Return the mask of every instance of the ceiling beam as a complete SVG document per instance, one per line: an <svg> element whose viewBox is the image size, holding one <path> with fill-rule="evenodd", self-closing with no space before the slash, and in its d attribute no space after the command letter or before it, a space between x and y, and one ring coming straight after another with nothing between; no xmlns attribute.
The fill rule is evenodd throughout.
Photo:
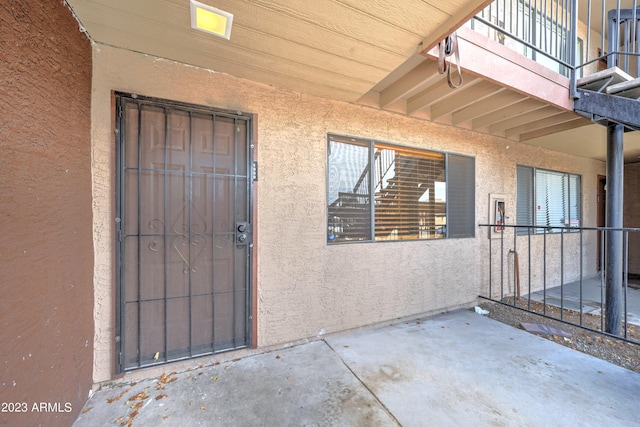
<svg viewBox="0 0 640 427"><path fill-rule="evenodd" d="M385 89L380 92L380 108L384 108L414 91L433 82L434 79L440 78L438 71L438 64L433 61L426 60L420 64L400 79Z"/></svg>
<svg viewBox="0 0 640 427"><path fill-rule="evenodd" d="M479 13L483 9L490 4L494 0L485 0L483 1L468 2L454 14L441 24L436 30L431 32L422 42L420 46L421 50L421 54L425 55L430 50L446 37L459 28L470 19ZM452 5L458 3L452 1L448 3Z"/></svg>
<svg viewBox="0 0 640 427"><path fill-rule="evenodd" d="M479 117L472 120L472 129L477 130L502 121L543 107L546 105L536 100L524 98L526 99L510 106L507 106Z"/></svg>
<svg viewBox="0 0 640 427"><path fill-rule="evenodd" d="M411 115L417 111L424 109L441 99L454 94L455 91L449 86L445 76L441 75L439 80L433 85L427 88L418 94L408 99L407 104L407 114ZM465 79L466 85L472 85L477 79L477 78L463 73L463 78Z"/></svg>
<svg viewBox="0 0 640 427"><path fill-rule="evenodd" d="M571 112L561 112L561 110L556 109L557 113L546 118L526 123L516 127L510 128L505 131L505 136L510 139L519 138L520 134L531 132L566 122L571 121L576 119L577 115Z"/></svg>
<svg viewBox="0 0 640 427"><path fill-rule="evenodd" d="M508 119L489 126L489 132L493 134L499 134L506 131L507 129L511 129L528 123L546 118L561 113L561 111L554 107L550 106L545 106L545 107L534 110L527 113L512 117Z"/></svg>
<svg viewBox="0 0 640 427"><path fill-rule="evenodd" d="M454 126L458 126L463 123L484 115L491 111L510 106L527 98L519 93L504 89L487 98L482 102L472 104L460 110L453 113L452 118L452 122Z"/></svg>
<svg viewBox="0 0 640 427"><path fill-rule="evenodd" d="M576 128L592 124L589 120L577 116L574 120L562 123L537 130L529 132L524 133L520 135L519 141L522 142L530 140L552 134L557 133Z"/></svg>
<svg viewBox="0 0 640 427"><path fill-rule="evenodd" d="M476 102L501 90L501 87L487 81L482 81L477 84L470 86L464 85L460 88L456 89L456 96L447 97L447 98L435 104L431 107L431 116L432 120L436 119L471 104Z"/></svg>

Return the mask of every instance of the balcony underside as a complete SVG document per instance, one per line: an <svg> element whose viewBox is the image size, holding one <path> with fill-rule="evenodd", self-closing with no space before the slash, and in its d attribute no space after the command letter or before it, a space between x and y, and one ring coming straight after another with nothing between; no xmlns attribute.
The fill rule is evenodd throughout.
<svg viewBox="0 0 640 427"><path fill-rule="evenodd" d="M457 31L464 84L458 89L450 88L445 74L438 74L437 48L422 52L405 65L406 69L400 69L362 98L361 102L381 109L468 129L516 141L527 141L550 134L589 125L590 121L572 111L572 103L568 96L569 79L560 75L488 38L463 27Z"/></svg>
<svg viewBox="0 0 640 427"><path fill-rule="evenodd" d="M360 103L384 110L471 130L556 151L602 160L606 160L606 129L573 111L573 104L568 91L569 79L463 26L457 31L464 84L459 89L450 89L445 75L438 73L437 48L418 53L360 99ZM637 162L640 158L640 138L637 131L625 135L625 162Z"/></svg>

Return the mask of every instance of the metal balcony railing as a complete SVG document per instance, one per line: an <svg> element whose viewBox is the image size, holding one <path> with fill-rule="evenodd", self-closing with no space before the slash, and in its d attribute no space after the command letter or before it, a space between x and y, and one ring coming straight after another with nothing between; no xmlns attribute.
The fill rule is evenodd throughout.
<svg viewBox="0 0 640 427"><path fill-rule="evenodd" d="M579 78L607 68L618 67L633 77L640 77L640 43L640 11L637 0L495 0L469 22L471 28L556 71L571 79L570 97L576 97L576 82Z"/></svg>
<svg viewBox="0 0 640 427"><path fill-rule="evenodd" d="M634 333L640 327L640 287L629 283L640 276L629 274L630 246L632 253L640 240L640 229L625 228L551 227L481 224L481 228L490 236L482 268L481 291L479 297L586 329L640 345L640 337ZM621 336L606 333L606 292L605 243L608 233L621 234L623 245L623 277L619 278L621 297ZM600 274L595 265L596 259L600 260Z"/></svg>
<svg viewBox="0 0 640 427"><path fill-rule="evenodd" d="M596 63L598 68L609 68L616 66L634 77L638 77L640 73L639 63L637 59L640 54L638 40L640 13L637 0L627 1L593 1L589 0L581 3L586 3L586 13L580 14L585 16L585 26L592 29L587 33L586 44L586 58L578 66L582 68Z"/></svg>
<svg viewBox="0 0 640 427"><path fill-rule="evenodd" d="M576 6L574 0L534 0L530 1L516 0L495 0L471 20L470 25L474 29L526 56L537 61L562 74L569 76L571 71L575 66L572 49L572 18Z"/></svg>

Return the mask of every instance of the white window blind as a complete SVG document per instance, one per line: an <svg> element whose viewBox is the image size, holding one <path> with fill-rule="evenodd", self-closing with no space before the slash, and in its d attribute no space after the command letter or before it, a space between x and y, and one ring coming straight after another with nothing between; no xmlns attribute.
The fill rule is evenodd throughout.
<svg viewBox="0 0 640 427"><path fill-rule="evenodd" d="M445 193L437 190L437 183L445 183L445 154L375 143L375 163L376 175L374 196L375 240L401 240L440 237L437 229L446 226L446 206Z"/></svg>
<svg viewBox="0 0 640 427"><path fill-rule="evenodd" d="M552 227L556 226L561 227L568 226L568 176L564 174L537 170L535 175L536 189L536 225Z"/></svg>
<svg viewBox="0 0 640 427"><path fill-rule="evenodd" d="M578 175L538 169L522 166L517 166L517 225L545 227L579 227L581 216L581 179ZM522 228L517 231L521 234L525 234L529 231ZM536 232L543 232L543 229L537 229ZM547 232L560 231L551 229Z"/></svg>

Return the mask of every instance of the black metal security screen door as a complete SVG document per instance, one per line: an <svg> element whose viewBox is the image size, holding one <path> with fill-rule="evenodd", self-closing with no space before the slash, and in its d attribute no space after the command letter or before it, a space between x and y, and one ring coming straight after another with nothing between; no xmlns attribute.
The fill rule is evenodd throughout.
<svg viewBox="0 0 640 427"><path fill-rule="evenodd" d="M250 319L251 193L251 117L130 95L117 94L117 229L118 233L117 264L118 289L117 368L119 372L167 362L245 347L250 343Z"/></svg>

